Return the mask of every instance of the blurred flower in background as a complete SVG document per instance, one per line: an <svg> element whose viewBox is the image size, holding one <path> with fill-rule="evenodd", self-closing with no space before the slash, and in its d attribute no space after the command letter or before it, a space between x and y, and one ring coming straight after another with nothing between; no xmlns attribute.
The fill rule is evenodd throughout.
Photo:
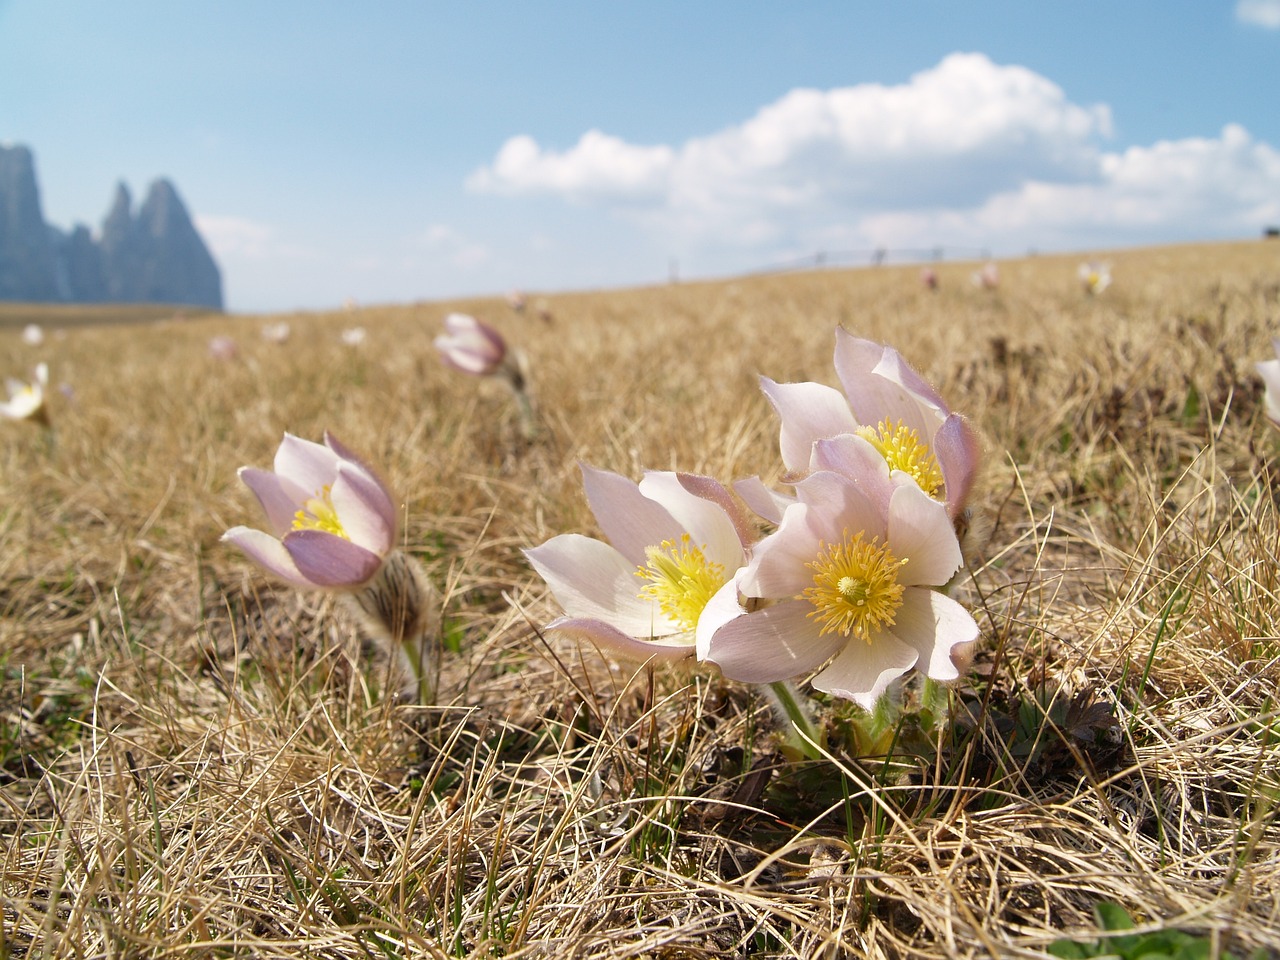
<svg viewBox="0 0 1280 960"><path fill-rule="evenodd" d="M997 264L993 262L987 262L980 270L973 273L970 281L976 286L982 289L993 290L997 289L1000 283L999 270Z"/></svg>
<svg viewBox="0 0 1280 960"><path fill-rule="evenodd" d="M1078 278L1083 290L1090 295L1098 295L1107 289L1111 283L1111 277L1110 264L1090 261L1080 263L1077 273Z"/></svg>
<svg viewBox="0 0 1280 960"><path fill-rule="evenodd" d="M519 410L521 431L526 439L532 439L537 432L537 419L529 386L528 363L522 351L510 348L495 328L469 315L453 313L444 318L445 333L437 336L433 342L443 362L449 366L466 373L499 379L511 390Z"/></svg>
<svg viewBox="0 0 1280 960"><path fill-rule="evenodd" d="M266 324L261 328L261 335L263 339L271 343L282 344L288 341L291 331L289 323L283 321Z"/></svg>
<svg viewBox="0 0 1280 960"><path fill-rule="evenodd" d="M46 397L49 380L48 365L42 361L35 367L33 378L29 383L12 378L6 378L7 400L0 404L0 416L15 420L28 420L48 427L50 423L46 402Z"/></svg>
<svg viewBox="0 0 1280 960"><path fill-rule="evenodd" d="M1275 425L1280 426L1280 338L1272 338L1272 349L1277 355L1277 359L1256 362L1256 370L1263 380L1265 389L1264 398L1266 415Z"/></svg>
<svg viewBox="0 0 1280 960"><path fill-rule="evenodd" d="M347 346L356 347L361 345L365 342L367 334L365 328L361 326L344 329L341 333L340 337L343 344Z"/></svg>
<svg viewBox="0 0 1280 960"><path fill-rule="evenodd" d="M238 353L238 346L233 338L223 335L219 335L211 338L208 344L208 354L214 359L222 361L229 361L235 359Z"/></svg>
<svg viewBox="0 0 1280 960"><path fill-rule="evenodd" d="M22 339L25 344L31 346L39 346L44 343L45 336L42 327L37 324L33 323L25 326L22 333Z"/></svg>

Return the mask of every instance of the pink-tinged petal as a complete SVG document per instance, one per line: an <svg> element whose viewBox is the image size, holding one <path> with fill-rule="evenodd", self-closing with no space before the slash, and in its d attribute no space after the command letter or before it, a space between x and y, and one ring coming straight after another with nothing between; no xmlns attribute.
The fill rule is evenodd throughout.
<svg viewBox="0 0 1280 960"><path fill-rule="evenodd" d="M787 508L778 529L755 545L750 562L739 578L740 589L747 597L776 599L794 597L813 584L813 574L805 565L817 558L821 547L821 536L810 523L811 508L803 503L796 503Z"/></svg>
<svg viewBox="0 0 1280 960"><path fill-rule="evenodd" d="M875 427L882 421L898 421L917 432L922 440L928 441L943 416L937 394L889 348L853 337L838 328L835 367L854 417L859 424Z"/></svg>
<svg viewBox="0 0 1280 960"><path fill-rule="evenodd" d="M644 496L636 483L617 474L580 464L583 475L584 491L593 514L605 536L615 549L633 565L642 566L647 562L645 550L666 540L677 541L685 530L664 506Z"/></svg>
<svg viewBox="0 0 1280 960"><path fill-rule="evenodd" d="M559 618L546 625L544 631L557 633L590 643L607 653L621 656L634 660L644 661L652 659L671 660L684 659L694 654L693 637L688 633L650 640L638 639L627 635L610 624L599 620L587 619Z"/></svg>
<svg viewBox="0 0 1280 960"><path fill-rule="evenodd" d="M1265 412L1268 418L1274 422L1280 424L1280 359L1257 362L1255 366L1258 373L1264 383L1264 394ZM1273 340L1273 348L1280 354L1280 340Z"/></svg>
<svg viewBox="0 0 1280 960"><path fill-rule="evenodd" d="M526 558L548 585L560 606L571 618L600 620L608 623L627 635L646 639L680 633L682 628L662 614L657 604L640 596L644 583L636 574L637 567L610 545L578 534L563 534L555 537L538 547L524 551Z"/></svg>
<svg viewBox="0 0 1280 960"><path fill-rule="evenodd" d="M809 672L830 658L847 640L838 634L819 635L819 626L807 615L815 608L806 601L791 600L737 617L723 624L710 639L705 659L718 665L725 677L743 682L766 683L790 678Z"/></svg>
<svg viewBox="0 0 1280 960"><path fill-rule="evenodd" d="M710 649L711 638L723 625L746 613L740 602L736 573L729 581L715 593L707 603L699 617L695 632L697 656L699 660L705 660Z"/></svg>
<svg viewBox="0 0 1280 960"><path fill-rule="evenodd" d="M963 509L977 472L981 457L981 445L976 433L970 424L959 415L953 413L948 416L939 429L933 440L933 450L943 474L948 511L953 518Z"/></svg>
<svg viewBox="0 0 1280 960"><path fill-rule="evenodd" d="M910 670L918 661L919 655L915 648L882 631L868 643L855 637L851 639L828 666L811 679L814 688L856 702L867 710L871 710L893 680Z"/></svg>
<svg viewBox="0 0 1280 960"><path fill-rule="evenodd" d="M890 499L888 538L892 553L905 562L900 568L898 582L905 586L945 584L962 564L963 557L954 527L943 504L933 499L912 483L899 486Z"/></svg>
<svg viewBox="0 0 1280 960"><path fill-rule="evenodd" d="M349 448L327 430L323 433L323 443L341 459L357 465L381 484L377 471L363 458Z"/></svg>
<svg viewBox="0 0 1280 960"><path fill-rule="evenodd" d="M345 461L339 464L337 477L331 488L331 502L338 519L351 542L379 555L386 555L394 545L397 527L396 508L383 487L361 467L354 463Z"/></svg>
<svg viewBox="0 0 1280 960"><path fill-rule="evenodd" d="M227 531L220 539L235 545L260 566L270 573L296 586L306 588L316 588L318 584L311 582L300 572L292 557L279 540L261 531L242 526L237 526Z"/></svg>
<svg viewBox="0 0 1280 960"><path fill-rule="evenodd" d="M677 479L684 489L698 497L716 504L728 518L737 536L739 547L744 550L758 539L758 534L747 513L725 485L719 481L705 476L683 473L676 473Z"/></svg>
<svg viewBox="0 0 1280 960"><path fill-rule="evenodd" d="M734 490L751 511L767 522L777 524L781 522L783 513L787 506L796 502L795 498L769 489L756 475L742 480L734 481L733 486Z"/></svg>
<svg viewBox="0 0 1280 960"><path fill-rule="evenodd" d="M301 491L291 484L288 490L275 473L251 467L241 467L237 474L258 499L276 536L280 537L292 529L293 521L304 500L313 494L308 493L300 497Z"/></svg>
<svg viewBox="0 0 1280 960"><path fill-rule="evenodd" d="M330 588L347 588L357 586L369 580L382 565L382 557L357 544L321 530L306 529L289 532L281 541L304 578L315 585Z"/></svg>
<svg viewBox="0 0 1280 960"><path fill-rule="evenodd" d="M795 485L800 500L811 508L809 523L811 527L824 542L831 543L862 532L867 538L878 537L883 541L888 533L886 523L887 505L892 491L883 489L876 483L860 484L842 474L829 471L820 471L810 475Z"/></svg>
<svg viewBox="0 0 1280 960"><path fill-rule="evenodd" d="M790 472L808 471L814 441L827 437L854 432L858 425L850 411L849 404L839 391L817 383L778 383L766 377L761 377L762 389L778 413L781 422L780 435L780 450L784 464Z"/></svg>
<svg viewBox="0 0 1280 960"><path fill-rule="evenodd" d="M869 441L853 433L816 441L811 463L813 471L829 471L837 473L852 481L862 490L881 512L887 510L889 498L894 488L888 463Z"/></svg>
<svg viewBox="0 0 1280 960"><path fill-rule="evenodd" d="M902 604L896 612L895 621L889 632L914 649L920 658L915 666L933 680L948 681L958 679L961 666L967 666L972 647L979 635L979 629L973 618L959 603L936 591L918 588L909 588L903 592Z"/></svg>
<svg viewBox="0 0 1280 960"><path fill-rule="evenodd" d="M689 533L693 545L702 548L707 559L727 567L726 573L730 574L743 564L743 546L733 522L718 503L699 496L686 488L677 474L664 471L650 471L645 474L638 486L639 491L646 497L662 505L682 528ZM698 479L715 484L710 478L695 478L695 487Z"/></svg>
<svg viewBox="0 0 1280 960"><path fill-rule="evenodd" d="M285 481L294 484L309 496L315 496L324 486L331 485L335 480L340 459L336 453L324 445L303 439L286 433L275 455L274 464L275 473Z"/></svg>

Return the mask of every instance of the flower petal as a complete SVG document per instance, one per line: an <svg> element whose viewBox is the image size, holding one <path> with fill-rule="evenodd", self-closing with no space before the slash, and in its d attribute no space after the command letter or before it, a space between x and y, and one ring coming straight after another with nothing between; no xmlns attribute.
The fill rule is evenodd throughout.
<svg viewBox="0 0 1280 960"><path fill-rule="evenodd" d="M979 629L973 618L960 604L937 591L910 587L905 591L890 632L917 651L919 659L915 666L932 679L942 681L956 680L960 674L958 659L967 667L969 650L978 637Z"/></svg>
<svg viewBox="0 0 1280 960"><path fill-rule="evenodd" d="M238 525L224 533L220 540L232 543L238 547L255 562L270 573L296 586L307 588L316 588L318 584L311 582L300 572L292 557L279 540L262 531Z"/></svg>
<svg viewBox="0 0 1280 960"><path fill-rule="evenodd" d="M812 678L811 683L815 688L839 697L853 700L866 709L871 710L891 681L910 670L920 658L915 648L901 641L888 632L882 631L869 643L856 638L851 639L828 666Z"/></svg>
<svg viewBox="0 0 1280 960"><path fill-rule="evenodd" d="M696 647L699 660L705 660L710 649L711 638L720 627L731 620L743 615L745 611L739 600L739 591L736 574L743 571L737 571L733 577L710 598L700 615L695 629Z"/></svg>
<svg viewBox="0 0 1280 960"><path fill-rule="evenodd" d="M898 582L905 586L945 584L963 563L963 557L956 533L944 504L934 500L911 482L895 488L890 500L888 538L892 551L898 558L906 561L900 569Z"/></svg>
<svg viewBox="0 0 1280 960"><path fill-rule="evenodd" d="M942 471L949 514L954 518L963 508L976 475L981 455L981 446L973 427L959 415L953 413L946 418L934 437L933 450Z"/></svg>
<svg viewBox="0 0 1280 960"><path fill-rule="evenodd" d="M638 489L646 497L662 505L682 528L689 533L693 544L702 548L707 559L725 566L729 576L744 563L742 542L732 520L719 503L696 494L687 489L680 475L667 471L648 471L639 483ZM691 476L695 488L701 480L706 487L717 483L707 478ZM729 495L724 491L726 501Z"/></svg>
<svg viewBox="0 0 1280 960"><path fill-rule="evenodd" d="M337 467L340 459L336 453L324 445L303 439L286 433L275 455L274 470L283 479L294 484L309 496L313 496L325 486L333 484L337 475Z"/></svg>
<svg viewBox="0 0 1280 960"><path fill-rule="evenodd" d="M765 537L753 547L750 563L738 578L740 590L749 597L777 599L794 597L812 584L812 574L805 565L816 559L820 550L821 538L810 523L811 507L803 503L797 503L788 507L777 530Z"/></svg>
<svg viewBox="0 0 1280 960"><path fill-rule="evenodd" d="M640 596L641 583L636 576L637 566L608 544L577 534L563 534L555 537L538 547L524 551L526 558L548 585L560 606L571 618L602 620L630 636L646 639L680 633L682 628L661 613L657 604Z"/></svg>
<svg viewBox="0 0 1280 960"><path fill-rule="evenodd" d="M822 664L847 641L838 634L819 635L819 626L807 614L814 609L811 603L801 600L791 600L734 618L719 628L710 639L705 659L717 664L726 677L745 682L764 683L787 679L807 672Z"/></svg>
<svg viewBox="0 0 1280 960"><path fill-rule="evenodd" d="M872 342L854 337L838 327L835 357L835 367L854 417L858 423L874 427L883 420L898 421L917 432L922 440L928 443L944 414L941 399L931 387L903 361L896 351Z"/></svg>
<svg viewBox="0 0 1280 960"><path fill-rule="evenodd" d="M286 489L278 475L273 472L251 467L243 467L237 472L240 479L247 485L257 498L267 516L268 522L276 536L281 537L291 529L295 515L302 505L296 486L291 484ZM308 493L304 497L312 495Z"/></svg>
<svg viewBox="0 0 1280 960"><path fill-rule="evenodd" d="M887 510L889 498L894 488L888 463L872 444L862 437L851 433L817 441L814 445L811 467L815 471L830 471L840 474L853 482L862 489L882 513Z"/></svg>
<svg viewBox="0 0 1280 960"><path fill-rule="evenodd" d="M344 461L338 465L338 475L331 488L331 501L340 523L352 542L380 555L385 555L394 545L397 527L396 508L385 488L361 466L354 462Z"/></svg>
<svg viewBox="0 0 1280 960"><path fill-rule="evenodd" d="M844 396L832 388L817 383L778 383L766 377L761 377L762 389L778 413L781 422L780 435L780 448L783 461L788 471L803 472L809 469L813 442L822 438L855 432L858 425Z"/></svg>
<svg viewBox="0 0 1280 960"><path fill-rule="evenodd" d="M281 541L304 578L317 586L333 588L355 587L369 580L382 565L382 557L357 544L325 531L310 529L290 531Z"/></svg>
<svg viewBox="0 0 1280 960"><path fill-rule="evenodd" d="M633 566L643 566L647 560L645 549L668 540L676 541L686 531L664 506L644 496L636 483L621 475L580 464L583 475L584 491L593 514L606 538Z"/></svg>
<svg viewBox="0 0 1280 960"><path fill-rule="evenodd" d="M777 524L781 522L783 512L788 505L795 502L795 498L769 489L756 475L745 479L732 482L734 490L751 511L767 522Z"/></svg>
<svg viewBox="0 0 1280 960"><path fill-rule="evenodd" d="M601 620L564 617L554 620L544 628L546 632L555 632L592 644L608 653L642 661L653 659L673 660L689 657L694 653L693 637L688 633L675 634L668 637L644 640L628 636L612 625Z"/></svg>
<svg viewBox="0 0 1280 960"><path fill-rule="evenodd" d="M879 477L860 483L840 473L819 470L795 485L800 501L811 507L809 523L819 538L825 542L836 542L861 532L868 538L879 537L883 542L887 533L887 510L892 490L883 489L879 483Z"/></svg>

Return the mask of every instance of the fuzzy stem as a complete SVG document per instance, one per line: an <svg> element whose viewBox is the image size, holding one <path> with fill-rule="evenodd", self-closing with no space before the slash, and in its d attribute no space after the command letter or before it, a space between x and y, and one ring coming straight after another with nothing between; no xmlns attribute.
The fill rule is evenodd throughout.
<svg viewBox="0 0 1280 960"><path fill-rule="evenodd" d="M403 695L412 696L423 706L435 701L435 688L431 653L438 648L440 619L438 596L418 561L395 549L386 557L382 566L373 578L350 595L354 605L361 615L370 633L407 664L413 676L412 692L407 688Z"/></svg>
<svg viewBox="0 0 1280 960"><path fill-rule="evenodd" d="M799 701L795 687L788 681L776 681L768 685L774 704L791 724L787 743L808 759L817 760L823 758L817 746L820 742L820 732L807 711Z"/></svg>

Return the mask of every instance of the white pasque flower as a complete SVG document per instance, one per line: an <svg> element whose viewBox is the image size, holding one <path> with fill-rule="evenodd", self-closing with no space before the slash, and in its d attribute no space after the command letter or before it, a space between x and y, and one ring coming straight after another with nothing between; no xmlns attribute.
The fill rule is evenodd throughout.
<svg viewBox="0 0 1280 960"><path fill-rule="evenodd" d="M934 680L956 680L979 633L975 621L961 605L932 587L945 584L962 564L960 545L945 507L914 484L872 470L855 479L844 472L817 470L796 484L797 500L785 508L778 529L754 546L749 564L735 577L737 588L754 610L723 622L699 648L699 657L716 663L727 678L764 684L818 671L812 678L813 687L871 708L892 680L915 668ZM865 445L855 436L818 441L818 460L832 463L864 457Z"/></svg>
<svg viewBox="0 0 1280 960"><path fill-rule="evenodd" d="M576 636L618 654L640 659L656 656L674 658L692 655L698 638L708 637L716 626L740 612L733 578L745 561L743 538L726 489L709 478L663 471L649 471L638 484L625 477L582 464L584 487L589 505L609 543L577 534L559 535L524 554L547 583L566 615L548 624L547 629Z"/></svg>
<svg viewBox="0 0 1280 960"><path fill-rule="evenodd" d="M28 383L12 378L6 378L8 399L0 404L0 416L16 420L30 420L48 424L48 414L46 406L46 396L49 379L47 363L41 362L35 367L33 380Z"/></svg>
<svg viewBox="0 0 1280 960"><path fill-rule="evenodd" d="M780 450L788 476L799 477L814 469L814 445L817 440L851 434L861 437L875 449L889 470L901 472L917 483L925 493L945 503L953 519L962 512L977 471L981 449L976 433L966 420L949 409L939 394L891 348L854 336L837 327L834 364L844 392L816 383L779 383L762 376L762 388L780 417ZM791 499L767 490L756 477L736 483L734 487L753 510L774 523Z"/></svg>
<svg viewBox="0 0 1280 960"><path fill-rule="evenodd" d="M1264 398L1266 416L1274 423L1280 427L1280 338L1272 338L1272 347L1277 355L1277 359L1257 362L1255 366L1258 373L1263 380L1265 389Z"/></svg>

